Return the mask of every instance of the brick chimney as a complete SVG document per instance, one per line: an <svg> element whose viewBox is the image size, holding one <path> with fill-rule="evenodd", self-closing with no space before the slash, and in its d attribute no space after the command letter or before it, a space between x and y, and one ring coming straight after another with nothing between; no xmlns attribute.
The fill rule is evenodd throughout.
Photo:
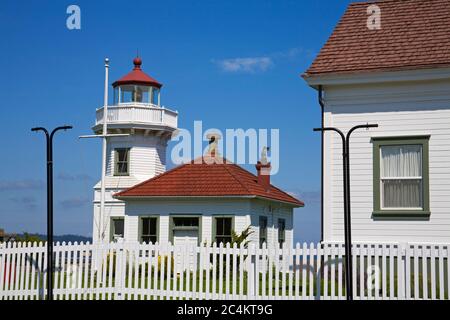
<svg viewBox="0 0 450 320"><path fill-rule="evenodd" d="M258 161L258 162L255 167L256 167L257 171L257 181L259 185L264 186L262 187L266 190L264 191L269 191L270 187L270 180L271 164L269 163L265 163L265 164L260 161Z"/></svg>

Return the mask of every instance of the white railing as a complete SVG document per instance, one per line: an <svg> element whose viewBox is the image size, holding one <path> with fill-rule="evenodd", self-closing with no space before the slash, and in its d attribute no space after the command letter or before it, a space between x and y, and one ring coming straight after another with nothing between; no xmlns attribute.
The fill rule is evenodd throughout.
<svg viewBox="0 0 450 320"><path fill-rule="evenodd" d="M299 244L294 248L256 248L251 243L248 248L233 246L211 246L191 247L162 244L115 243L98 245L90 244L57 243L54 249L55 255L54 295L56 299L262 299L289 299L293 300L310 299L345 299L344 262L344 248L342 244ZM354 244L353 249L353 287L355 299L449 299L450 279L449 244ZM30 244L13 243L0 245L0 299L44 299L46 291L46 248L44 244Z"/></svg>
<svg viewBox="0 0 450 320"><path fill-rule="evenodd" d="M135 123L166 126L176 128L177 126L177 119L178 115L177 112L164 108L153 105L131 103L129 104L121 104L117 106L108 106L108 124L122 124ZM104 117L104 107L97 109L96 114L96 125L102 124Z"/></svg>

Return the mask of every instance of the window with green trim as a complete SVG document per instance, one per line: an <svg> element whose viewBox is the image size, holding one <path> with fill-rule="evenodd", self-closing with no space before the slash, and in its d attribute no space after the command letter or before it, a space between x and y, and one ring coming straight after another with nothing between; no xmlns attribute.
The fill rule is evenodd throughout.
<svg viewBox="0 0 450 320"><path fill-rule="evenodd" d="M218 244L223 243L227 243L231 242L232 238L232 225L233 219L230 217L216 217L215 220L215 242Z"/></svg>
<svg viewBox="0 0 450 320"><path fill-rule="evenodd" d="M158 232L158 228L157 224L158 220L156 217L152 217L148 218L142 218L141 221L142 225L141 226L141 242L146 243L155 243L158 241L158 237L157 232Z"/></svg>
<svg viewBox="0 0 450 320"><path fill-rule="evenodd" d="M115 163L114 170L114 174L117 176L125 176L129 175L129 158L130 148L116 148L114 153Z"/></svg>
<svg viewBox="0 0 450 320"><path fill-rule="evenodd" d="M373 173L374 179L374 214L397 214L401 215L410 214L429 214L429 171L428 166L429 156L428 145L429 137L402 137L400 138L379 138L373 139L373 143L374 169Z"/></svg>
<svg viewBox="0 0 450 320"><path fill-rule="evenodd" d="M124 218L111 218L111 227L110 240L113 242L117 242L124 239Z"/></svg>

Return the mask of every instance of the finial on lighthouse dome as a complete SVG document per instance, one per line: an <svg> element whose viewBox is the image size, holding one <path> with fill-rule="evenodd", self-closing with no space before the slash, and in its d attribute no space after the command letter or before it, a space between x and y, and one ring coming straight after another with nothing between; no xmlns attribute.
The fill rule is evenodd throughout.
<svg viewBox="0 0 450 320"><path fill-rule="evenodd" d="M134 67L133 70L112 84L113 88L120 86L129 85L133 85L150 86L159 89L162 87L162 84L144 72L141 68L142 63L142 59L137 55L133 60Z"/></svg>
<svg viewBox="0 0 450 320"><path fill-rule="evenodd" d="M135 68L133 69L141 69L142 61L142 59L138 56L134 58L133 63Z"/></svg>

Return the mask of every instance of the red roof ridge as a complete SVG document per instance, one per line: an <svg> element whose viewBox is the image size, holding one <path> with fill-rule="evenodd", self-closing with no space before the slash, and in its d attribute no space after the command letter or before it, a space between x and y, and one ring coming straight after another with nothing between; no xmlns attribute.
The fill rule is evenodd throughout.
<svg viewBox="0 0 450 320"><path fill-rule="evenodd" d="M236 181L241 184L241 185L247 192L251 193L251 191L247 188L248 187L244 185L235 175L226 165L225 168ZM245 170L243 169L239 166L233 163L230 165L232 165L240 169ZM247 171L246 172L251 174L253 174Z"/></svg>
<svg viewBox="0 0 450 320"><path fill-rule="evenodd" d="M292 200L297 201L301 203L304 205L303 201L299 201L299 200L292 196L288 193L277 187L271 183L270 182L270 187L275 189L275 190L280 192L286 195L292 199ZM253 176L254 179L255 177L255 181L257 184L257 176L241 167L233 163L234 167L246 174L249 174ZM270 194L270 188L268 192L267 190L266 193ZM247 191L252 192L247 188L245 187ZM230 173L234 175L234 174L230 172ZM238 182L242 183L241 181Z"/></svg>

